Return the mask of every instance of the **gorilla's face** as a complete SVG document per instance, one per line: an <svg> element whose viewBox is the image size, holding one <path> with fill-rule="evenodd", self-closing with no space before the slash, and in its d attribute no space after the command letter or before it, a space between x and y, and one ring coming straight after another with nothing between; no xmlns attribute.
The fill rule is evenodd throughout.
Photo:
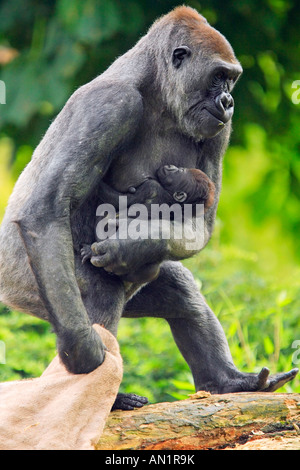
<svg viewBox="0 0 300 470"><path fill-rule="evenodd" d="M186 202L188 198L190 192L193 192L196 184L194 178L189 174L187 169L175 166L176 165L164 165L158 169L157 173L157 177L162 186L170 193L175 201L181 203Z"/></svg>
<svg viewBox="0 0 300 470"><path fill-rule="evenodd" d="M214 199L215 187L211 180L199 169L190 169L178 167L171 165L164 165L157 170L157 177L162 186L171 194L174 200L179 203L204 203L206 207L210 207L212 204Z"/></svg>
<svg viewBox="0 0 300 470"><path fill-rule="evenodd" d="M233 89L234 85L242 71L239 65L222 64L217 62L213 64L210 71L198 88L191 91L188 96L188 100L187 109L184 116L184 121L186 128L190 129L191 135L203 138L212 138L222 130L226 123L230 121L233 115L234 109L234 101L231 93Z"/></svg>
<svg viewBox="0 0 300 470"><path fill-rule="evenodd" d="M229 47L223 54L228 60L223 60L221 53L211 53L202 45L181 46L172 50L172 68L169 75L171 92L168 97L168 103L177 119L180 127L183 132L198 141L207 138L211 138L218 134L231 119L234 111L234 102L231 93L237 80L242 72L242 68L238 62L231 53L230 46L218 32L210 28L224 48Z"/></svg>

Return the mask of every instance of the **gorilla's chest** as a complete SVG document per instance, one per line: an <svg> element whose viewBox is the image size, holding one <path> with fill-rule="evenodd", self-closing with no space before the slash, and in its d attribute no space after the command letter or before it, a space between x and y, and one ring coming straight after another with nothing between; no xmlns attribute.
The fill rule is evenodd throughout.
<svg viewBox="0 0 300 470"><path fill-rule="evenodd" d="M191 141L172 131L168 131L150 126L148 128L144 127L138 134L132 142L130 146L118 154L111 166L106 178L115 189L122 192L126 192L130 186L134 187L138 186L149 177L154 177L158 168L163 165L174 165L180 167L195 168L199 157L199 152L196 146Z"/></svg>

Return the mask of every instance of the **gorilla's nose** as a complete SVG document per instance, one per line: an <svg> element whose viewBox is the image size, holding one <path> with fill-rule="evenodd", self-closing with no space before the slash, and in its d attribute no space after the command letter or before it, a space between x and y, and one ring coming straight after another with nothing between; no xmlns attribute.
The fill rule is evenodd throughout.
<svg viewBox="0 0 300 470"><path fill-rule="evenodd" d="M220 119L225 122L226 122L232 117L234 106L234 102L233 98L229 93L223 92L215 98L215 102L216 106L217 109L220 114Z"/></svg>

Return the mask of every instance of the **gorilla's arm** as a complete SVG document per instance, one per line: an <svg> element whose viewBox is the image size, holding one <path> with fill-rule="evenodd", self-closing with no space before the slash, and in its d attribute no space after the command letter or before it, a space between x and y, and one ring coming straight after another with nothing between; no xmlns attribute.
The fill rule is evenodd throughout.
<svg viewBox="0 0 300 470"><path fill-rule="evenodd" d="M128 188L128 192L119 192L101 180L97 193L100 199L105 203L112 204L116 210L119 210L120 197L126 196L127 200L127 208L134 204L144 204L150 212L150 205L153 203L159 204L166 203L170 203L174 202L173 198L170 195L162 186L158 181L153 178L147 179L137 187ZM129 192L131 188L132 192Z"/></svg>
<svg viewBox="0 0 300 470"><path fill-rule="evenodd" d="M110 165L116 151L133 137L142 115L142 103L139 93L133 88L106 84L93 83L81 88L73 95L49 129L33 158L39 158L39 152L43 152L43 170L41 178L36 182L35 187L16 221L34 274L51 322L58 337L58 348L60 356L69 370L78 373L92 370L103 362L105 349L100 338L92 328L82 301L79 289L75 278L73 244L71 229L71 216L100 181Z"/></svg>
<svg viewBox="0 0 300 470"><path fill-rule="evenodd" d="M204 140L199 146L199 159L197 167L205 173L215 185L215 192L213 205L205 211L204 218L203 236L199 238L196 249L191 251L189 241L192 239L195 226L187 225L184 231L185 236L181 240L171 237L168 244L168 257L165 259L174 260L180 260L188 258L200 251L205 247L212 235L221 189L222 180L223 158L225 152L229 141L231 131L231 127L229 122L218 135L211 139Z"/></svg>
<svg viewBox="0 0 300 470"><path fill-rule="evenodd" d="M223 163L223 158L229 142L231 129L230 125L226 125L220 133L212 139L207 139L202 146L200 160L197 166L211 179L215 186L214 203L205 213L205 228L207 232L208 241L212 234L219 200L221 191Z"/></svg>

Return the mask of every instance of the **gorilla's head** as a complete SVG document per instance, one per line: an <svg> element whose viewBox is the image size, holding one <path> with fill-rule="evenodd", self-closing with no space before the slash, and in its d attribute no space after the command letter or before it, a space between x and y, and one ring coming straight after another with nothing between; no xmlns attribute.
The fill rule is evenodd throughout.
<svg viewBox="0 0 300 470"><path fill-rule="evenodd" d="M198 169L190 169L178 167L174 165L164 165L157 170L157 177L162 186L167 190L176 202L188 204L197 204L203 203L206 210L213 205L215 193L215 186L205 173Z"/></svg>
<svg viewBox="0 0 300 470"><path fill-rule="evenodd" d="M158 73L165 102L183 132L198 141L216 136L232 118L234 107L234 103L231 93L236 82L242 72L242 68L236 58L230 45L223 35L209 25L205 18L192 8L186 7L178 7L155 24L153 28L164 26L160 31L165 31L165 45L160 51L160 59L158 63Z"/></svg>

